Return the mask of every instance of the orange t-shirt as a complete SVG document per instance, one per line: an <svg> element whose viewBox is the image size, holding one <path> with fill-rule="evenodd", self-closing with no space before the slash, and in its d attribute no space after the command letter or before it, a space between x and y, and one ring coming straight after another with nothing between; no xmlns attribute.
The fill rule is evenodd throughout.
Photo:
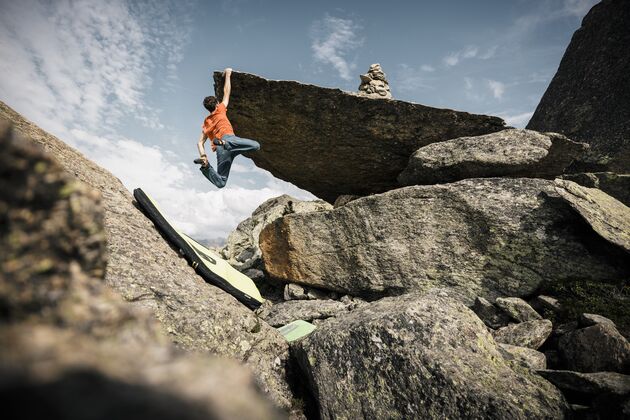
<svg viewBox="0 0 630 420"><path fill-rule="evenodd" d="M202 129L204 133L211 141L212 151L216 151L216 146L212 141L214 139L220 139L227 134L234 134L233 128L227 117L227 108L223 103L219 103L215 109L210 115L206 117L202 125Z"/></svg>

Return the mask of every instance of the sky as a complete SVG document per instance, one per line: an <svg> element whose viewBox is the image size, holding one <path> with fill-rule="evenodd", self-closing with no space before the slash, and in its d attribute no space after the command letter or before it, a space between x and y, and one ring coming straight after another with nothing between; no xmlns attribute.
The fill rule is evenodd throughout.
<svg viewBox="0 0 630 420"><path fill-rule="evenodd" d="M373 1L219 0L215 1L67 0L0 0L0 99L32 121L74 147L118 177L130 191L139 186L154 198L173 225L198 239L224 238L265 199L288 193L298 199L315 199L313 195L275 177L243 156L236 159L226 188L218 189L203 177L192 160L198 157L196 146L204 116L203 97L213 94L212 72L227 67L277 80L293 80L356 92L360 75L373 63L380 63L388 78L393 98L436 107L499 116L515 127L525 127L557 68L572 35L596 0L509 0Z"/></svg>

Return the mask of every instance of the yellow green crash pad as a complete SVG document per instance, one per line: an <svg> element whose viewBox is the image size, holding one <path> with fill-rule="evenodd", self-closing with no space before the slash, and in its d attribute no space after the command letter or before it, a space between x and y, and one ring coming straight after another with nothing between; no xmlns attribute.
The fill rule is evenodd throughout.
<svg viewBox="0 0 630 420"><path fill-rule="evenodd" d="M251 309L257 309L264 300L252 280L234 268L217 254L185 234L176 230L161 213L156 203L138 187L133 193L138 204L164 237L181 253L195 270L205 281L222 289L233 296Z"/></svg>
<svg viewBox="0 0 630 420"><path fill-rule="evenodd" d="M296 320L282 327L278 328L278 330L283 337L289 342L295 341L308 335L316 329L316 326L306 321L300 320Z"/></svg>

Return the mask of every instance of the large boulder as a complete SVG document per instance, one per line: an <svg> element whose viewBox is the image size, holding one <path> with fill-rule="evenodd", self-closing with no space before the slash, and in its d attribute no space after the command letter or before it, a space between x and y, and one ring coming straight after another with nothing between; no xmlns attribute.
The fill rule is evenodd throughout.
<svg viewBox="0 0 630 420"><path fill-rule="evenodd" d="M595 325L570 332L560 337L558 344L559 354L566 367L570 370L586 372L612 371L621 373L630 374L630 343L619 332L613 324L600 323Z"/></svg>
<svg viewBox="0 0 630 420"><path fill-rule="evenodd" d="M147 218L134 206L132 196L119 180L110 173L89 160L77 151L25 119L0 101L0 116L10 120L17 131L22 133L31 141L40 145L61 163L67 172L101 193L104 210L104 223L109 257L105 278L107 284L136 306L150 309L161 323L164 332L181 348L234 357L255 367L261 386L272 395L279 404L286 407L291 404L291 394L285 380L286 373L285 368L289 357L287 343L277 331L258 319L253 313L234 298L220 289L206 283L166 242Z"/></svg>
<svg viewBox="0 0 630 420"><path fill-rule="evenodd" d="M560 178L569 180L577 183L583 186L591 188L598 188L621 202L627 206L630 206L630 174L619 174L611 172L596 172L594 173L579 173L562 175Z"/></svg>
<svg viewBox="0 0 630 420"><path fill-rule="evenodd" d="M592 8L583 20L580 28L575 32L556 73L526 128L541 131L551 131L561 133L574 140L587 142L600 157L592 168L598 170L605 168L621 173L630 173L630 87L630 48L630 24L630 2L623 0L603 0Z"/></svg>
<svg viewBox="0 0 630 420"><path fill-rule="evenodd" d="M588 144L575 142L562 135L554 133L539 133L531 130L511 129L481 136L458 138L421 147L410 157L408 165L398 177L399 182L404 185L446 183L468 178L491 177L505 176L510 177L553 178L563 173L576 157L581 156L588 147Z"/></svg>
<svg viewBox="0 0 630 420"><path fill-rule="evenodd" d="M262 258L260 249L258 244L260 232L264 227L278 218L288 214L332 209L332 205L321 200L311 201L299 200L285 194L267 200L254 210L251 216L240 223L237 227L228 237L226 245L222 248L221 253L233 267L241 271L251 268L262 269Z"/></svg>
<svg viewBox="0 0 630 420"><path fill-rule="evenodd" d="M341 91L292 81L272 81L250 74L234 72L232 76L232 90L228 115L238 136L256 139L261 145L260 151L246 155L252 158L256 165L271 172L274 176L292 183L331 203L340 195L348 194L363 195L383 192L398 186L396 177L406 166L410 155L419 148L428 144L453 138L486 134L505 129L504 121L499 118L425 106L396 100L379 100ZM215 93L220 97L223 91L223 77L218 71L215 75Z"/></svg>
<svg viewBox="0 0 630 420"><path fill-rule="evenodd" d="M462 304L440 292L426 296L410 294L384 299L357 309L349 314L328 321L295 346L295 352L318 402L320 415L324 419L334 418L342 413L345 418L425 418L429 419L458 418L563 418L565 403L558 390L536 375L504 360L492 337L475 314Z"/></svg>
<svg viewBox="0 0 630 420"><path fill-rule="evenodd" d="M627 278L630 271L630 261L625 253L599 236L560 198L553 181L519 178L488 178L466 180L450 184L407 187L358 199L336 209L320 212L288 215L267 226L260 234L260 244L267 272L276 278L365 297L379 296L439 286L459 290L471 304L476 295L492 300L499 296L530 296L545 282L560 282L573 278L616 281Z"/></svg>
<svg viewBox="0 0 630 420"><path fill-rule="evenodd" d="M101 197L99 193L67 174L61 166L30 142L13 138L7 123L0 121L0 325L0 398L5 413L13 413L24 419L55 418L72 419L134 419L138 418L181 419L281 418L281 416L259 391L249 371L236 362L204 355L185 354L170 342L149 310L125 302L105 284L106 243Z"/></svg>

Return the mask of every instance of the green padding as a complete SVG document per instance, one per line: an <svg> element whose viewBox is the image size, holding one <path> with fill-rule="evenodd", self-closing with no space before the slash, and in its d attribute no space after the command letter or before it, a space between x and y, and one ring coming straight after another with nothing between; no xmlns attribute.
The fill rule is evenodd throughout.
<svg viewBox="0 0 630 420"><path fill-rule="evenodd" d="M308 335L316 329L316 326L308 322L301 320L297 320L277 329L280 333L289 342L295 341Z"/></svg>
<svg viewBox="0 0 630 420"><path fill-rule="evenodd" d="M183 254L198 274L202 276L206 281L215 285L227 292L252 309L259 307L264 300L256 286L251 279L232 267L228 262L222 259L219 255L200 244L188 236L176 230L164 217L156 204L148 195L138 188L134 190L134 196L146 214L165 237L170 242Z"/></svg>

